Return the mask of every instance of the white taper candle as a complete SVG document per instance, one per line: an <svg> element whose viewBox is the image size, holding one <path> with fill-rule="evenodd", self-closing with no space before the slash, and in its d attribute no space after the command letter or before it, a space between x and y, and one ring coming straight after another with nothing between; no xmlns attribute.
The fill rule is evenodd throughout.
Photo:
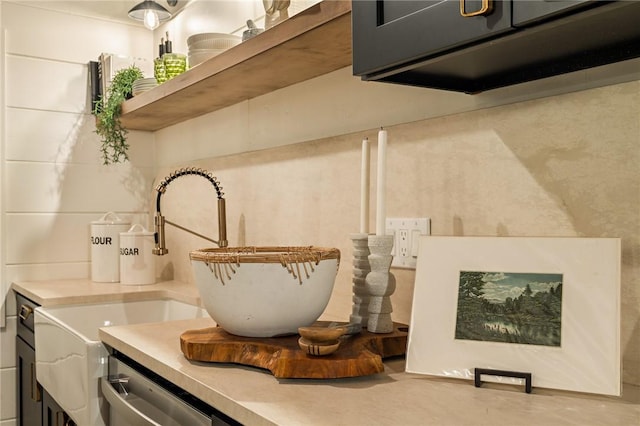
<svg viewBox="0 0 640 426"><path fill-rule="evenodd" d="M378 134L377 174L376 213L376 235L385 235L386 231L386 192L386 159L387 137L387 131L381 128Z"/></svg>
<svg viewBox="0 0 640 426"><path fill-rule="evenodd" d="M369 203L370 181L370 147L368 138L365 138L362 142L361 171L361 180L360 184L361 188L360 211L360 226L359 233L369 234Z"/></svg>

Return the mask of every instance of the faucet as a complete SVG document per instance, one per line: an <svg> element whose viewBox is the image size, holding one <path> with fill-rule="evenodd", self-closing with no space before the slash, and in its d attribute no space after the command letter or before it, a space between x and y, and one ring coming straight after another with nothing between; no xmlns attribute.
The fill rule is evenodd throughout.
<svg viewBox="0 0 640 426"><path fill-rule="evenodd" d="M164 178L156 188L157 193L156 207L156 211L154 219L154 234L155 246L153 250L153 254L158 255L164 255L169 252L165 245L165 223L185 231L216 244L220 247L227 247L228 243L226 233L226 214L224 194L217 178L212 175L212 173L199 168L192 167L180 169L173 172L168 176ZM188 229L165 219L161 212L161 197L166 191L168 184L179 177L185 175L197 175L206 178L215 188L217 195L219 239L217 241Z"/></svg>

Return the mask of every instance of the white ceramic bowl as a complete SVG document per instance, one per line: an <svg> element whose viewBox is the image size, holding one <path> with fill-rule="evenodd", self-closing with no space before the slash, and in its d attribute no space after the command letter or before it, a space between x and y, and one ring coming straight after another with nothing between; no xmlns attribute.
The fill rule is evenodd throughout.
<svg viewBox="0 0 640 426"><path fill-rule="evenodd" d="M194 50L190 50L188 54L188 63L190 68L195 66L209 59L218 55L227 49L196 49Z"/></svg>
<svg viewBox="0 0 640 426"><path fill-rule="evenodd" d="M150 85L157 85L157 81L155 77L150 77L152 78L141 78L136 80L132 83L132 87Z"/></svg>
<svg viewBox="0 0 640 426"><path fill-rule="evenodd" d="M241 43L242 39L240 36L222 33L202 33L191 35L187 40L187 45L189 50L194 49L228 49Z"/></svg>
<svg viewBox="0 0 640 426"><path fill-rule="evenodd" d="M205 308L216 323L229 333L247 337L271 337L297 333L298 327L311 325L320 317L327 305L331 295L340 261L340 251L334 248L306 247L245 247L241 248L216 248L193 251L190 256L195 281Z"/></svg>
<svg viewBox="0 0 640 426"><path fill-rule="evenodd" d="M156 78L143 78L135 80L132 84L132 92L133 96L137 96L157 86L158 84Z"/></svg>

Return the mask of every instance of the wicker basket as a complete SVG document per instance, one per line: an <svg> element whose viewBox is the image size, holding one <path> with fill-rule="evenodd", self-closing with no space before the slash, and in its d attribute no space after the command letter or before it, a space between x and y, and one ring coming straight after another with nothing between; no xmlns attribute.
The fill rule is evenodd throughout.
<svg viewBox="0 0 640 426"><path fill-rule="evenodd" d="M211 248L194 251L190 253L190 259L204 262L225 285L225 279L230 280L238 267L244 263L279 263L302 285L304 278L309 278L315 269L313 265L318 265L321 260L330 259L336 259L339 268L340 252L337 248L326 248L310 246L302 247L243 247Z"/></svg>

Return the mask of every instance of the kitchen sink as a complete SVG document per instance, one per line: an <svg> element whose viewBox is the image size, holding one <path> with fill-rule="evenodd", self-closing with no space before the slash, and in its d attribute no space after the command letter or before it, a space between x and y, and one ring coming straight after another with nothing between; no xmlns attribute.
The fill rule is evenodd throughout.
<svg viewBox="0 0 640 426"><path fill-rule="evenodd" d="M37 380L78 425L102 426L108 424L108 407L99 390L99 378L108 374L107 358L109 354L97 335L99 328L117 325L126 325L208 317L206 309L169 299L156 300L62 306L49 308L41 307L35 309L35 332L36 372Z"/></svg>

